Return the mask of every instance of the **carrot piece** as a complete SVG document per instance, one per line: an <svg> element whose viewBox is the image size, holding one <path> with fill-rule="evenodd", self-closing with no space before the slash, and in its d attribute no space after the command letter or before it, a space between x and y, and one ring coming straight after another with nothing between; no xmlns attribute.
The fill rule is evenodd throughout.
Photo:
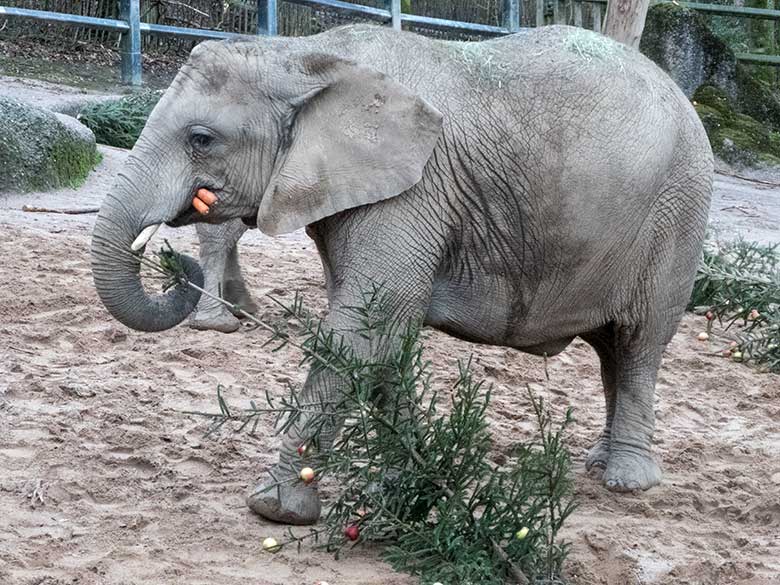
<svg viewBox="0 0 780 585"><path fill-rule="evenodd" d="M200 188L197 192L197 197L203 201L208 206L213 205L217 200L216 195L212 192L204 188Z"/></svg>
<svg viewBox="0 0 780 585"><path fill-rule="evenodd" d="M195 208L201 215L205 215L209 213L209 206L197 197L194 197L192 203Z"/></svg>

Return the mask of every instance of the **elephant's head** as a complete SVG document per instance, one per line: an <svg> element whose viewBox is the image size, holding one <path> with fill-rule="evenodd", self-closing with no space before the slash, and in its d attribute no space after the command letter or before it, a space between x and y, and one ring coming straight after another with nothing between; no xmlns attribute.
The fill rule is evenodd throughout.
<svg viewBox="0 0 780 585"><path fill-rule="evenodd" d="M206 42L197 47L153 112L98 215L92 241L93 275L100 298L114 317L129 327L146 331L165 330L181 322L195 308L200 295L184 284L154 298L145 292L139 277L140 257L130 253L131 246L140 252L157 225L181 226L199 221L220 222L240 217L272 235L289 232L341 211L393 197L419 181L441 131L442 117L436 110L399 83L374 70L326 54L291 51L285 41L267 40L254 42ZM193 197L203 187L217 195L218 201L204 217L192 208ZM196 261L185 258L185 269L195 283L201 276Z"/></svg>

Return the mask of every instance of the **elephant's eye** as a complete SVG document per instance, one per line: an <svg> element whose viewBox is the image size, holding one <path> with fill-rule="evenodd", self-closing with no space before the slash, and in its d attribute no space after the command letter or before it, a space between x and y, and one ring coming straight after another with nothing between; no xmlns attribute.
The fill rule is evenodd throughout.
<svg viewBox="0 0 780 585"><path fill-rule="evenodd" d="M191 133L190 139L190 143L193 148L197 150L205 150L212 144L214 140L213 136L204 132L196 132Z"/></svg>

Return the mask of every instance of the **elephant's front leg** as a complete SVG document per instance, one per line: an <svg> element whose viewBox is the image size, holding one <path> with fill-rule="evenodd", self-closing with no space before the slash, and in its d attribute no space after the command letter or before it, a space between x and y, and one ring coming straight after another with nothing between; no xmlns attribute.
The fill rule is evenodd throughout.
<svg viewBox="0 0 780 585"><path fill-rule="evenodd" d="M237 243L247 228L240 220L234 220L220 225L198 224L197 228L200 244L200 260L204 275L204 287L207 292L235 304L247 305L247 300L251 303L246 310L251 311L254 305L246 290L238 265ZM190 327L202 330L214 330L228 333L236 331L240 326L240 322L224 304L204 294L189 321Z"/></svg>
<svg viewBox="0 0 780 585"><path fill-rule="evenodd" d="M314 523L319 518L321 505L315 484L305 485L299 479L300 470L307 466L315 469L327 459L327 455L343 423L343 419L322 414L318 410L317 414L302 414L283 436L278 463L268 472L268 476L248 495L247 502L252 510L266 518L279 522L298 525ZM299 399L301 404L336 406L347 389L347 383L340 375L326 369L315 368L309 374ZM358 358L368 358L371 350L363 338L355 332L359 329L359 322L352 311L338 308L332 309L326 321L326 328L337 332ZM351 303L341 302L340 307L357 306L360 301L358 296ZM300 447L306 447L301 454ZM312 424L317 417L316 424Z"/></svg>
<svg viewBox="0 0 780 585"><path fill-rule="evenodd" d="M315 482L306 486L300 479L300 471L305 467L319 468L317 461L325 459L344 420L335 418L325 419L325 424L317 424L317 441L316 450L312 443L312 424L313 416L304 414L292 425L283 438L278 461L257 486L247 495L247 504L255 512L268 519L285 524L304 525L315 523L320 515L321 505ZM299 399L302 404L327 404L336 401L344 382L332 372L320 370L309 375Z"/></svg>
<svg viewBox="0 0 780 585"><path fill-rule="evenodd" d="M264 517L278 522L301 525L315 523L319 517L321 506L315 483L306 486L299 479L300 469L310 466L316 470L318 465L327 460L327 455L344 420L336 416L320 418L316 425L312 425L312 415L300 417L283 438L278 461L263 480L247 497L247 504L254 511ZM354 310L343 307L361 307L365 300L360 293L344 297L337 294L326 322L326 327L339 333L358 359L380 360L384 355L395 350L399 339L395 337L381 344L381 349L373 346L360 333L361 323ZM303 404L323 404L336 406L348 388L348 382L334 372L317 368L310 372L299 400ZM421 319L425 312L419 299L428 295L427 284L422 284L417 289L418 294L405 292L400 303L392 303L393 307L381 309L384 318L407 322L411 319ZM306 450L301 454L298 449L306 445ZM316 444L312 446L315 430L316 426Z"/></svg>

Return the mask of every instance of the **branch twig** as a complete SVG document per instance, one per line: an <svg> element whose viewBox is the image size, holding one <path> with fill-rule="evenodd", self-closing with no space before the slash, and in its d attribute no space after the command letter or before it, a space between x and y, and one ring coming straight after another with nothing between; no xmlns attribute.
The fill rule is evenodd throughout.
<svg viewBox="0 0 780 585"><path fill-rule="evenodd" d="M715 173L720 175L739 179L744 181L751 182L768 186L776 187L780 187L780 183L778 183L757 179L751 178L741 175L733 173L729 173L724 171L716 170Z"/></svg>
<svg viewBox="0 0 780 585"><path fill-rule="evenodd" d="M28 205L24 205L21 211L27 212L44 213L77 215L80 214L93 214L99 212L99 208L81 208L59 209L32 206Z"/></svg>

